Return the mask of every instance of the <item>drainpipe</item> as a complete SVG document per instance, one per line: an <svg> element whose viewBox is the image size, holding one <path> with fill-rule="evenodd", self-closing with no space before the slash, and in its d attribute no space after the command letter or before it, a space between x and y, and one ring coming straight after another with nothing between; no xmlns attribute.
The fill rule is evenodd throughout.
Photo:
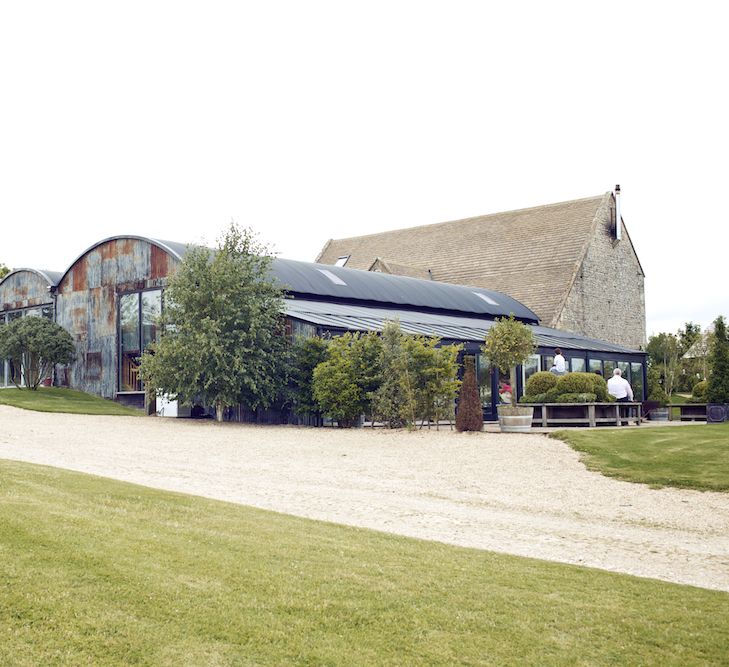
<svg viewBox="0 0 729 667"><path fill-rule="evenodd" d="M621 240L621 217L620 200L620 196L621 192L619 184L616 183L614 197L615 195L615 205L616 227L616 240Z"/></svg>

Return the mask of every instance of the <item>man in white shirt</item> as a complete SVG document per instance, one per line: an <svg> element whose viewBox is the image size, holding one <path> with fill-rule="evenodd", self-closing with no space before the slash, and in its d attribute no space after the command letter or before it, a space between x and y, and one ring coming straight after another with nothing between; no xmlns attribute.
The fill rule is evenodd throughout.
<svg viewBox="0 0 729 667"><path fill-rule="evenodd" d="M561 352L561 348L555 348L555 354L552 368L549 370L553 373L557 375L564 375L566 372L566 361L564 357Z"/></svg>
<svg viewBox="0 0 729 667"><path fill-rule="evenodd" d="M621 377L622 373L620 368L615 368L613 372L613 376L607 381L608 393L616 398L618 402L632 402L634 398L632 389L628 381Z"/></svg>

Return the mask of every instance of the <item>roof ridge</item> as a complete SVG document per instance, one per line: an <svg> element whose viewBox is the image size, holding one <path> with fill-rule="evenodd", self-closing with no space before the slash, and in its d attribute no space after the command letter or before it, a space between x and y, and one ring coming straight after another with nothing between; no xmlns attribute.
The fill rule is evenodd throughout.
<svg viewBox="0 0 729 667"><path fill-rule="evenodd" d="M433 227L477 220L482 220L486 218L508 214L519 213L541 209L547 209L592 200L601 201L609 191L601 195L593 196L523 208L497 212L452 220L417 225L367 234L338 238L334 239L330 238L318 256L316 262L320 259L332 242L346 241L369 238L382 235Z"/></svg>

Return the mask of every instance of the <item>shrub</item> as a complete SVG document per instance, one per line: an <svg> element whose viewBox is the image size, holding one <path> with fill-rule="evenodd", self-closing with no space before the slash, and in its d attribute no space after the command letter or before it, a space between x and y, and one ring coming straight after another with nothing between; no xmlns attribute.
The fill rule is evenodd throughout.
<svg viewBox="0 0 729 667"><path fill-rule="evenodd" d="M692 389L692 397L699 399L705 399L707 390L708 383L706 380L702 380L694 385Z"/></svg>
<svg viewBox="0 0 729 667"><path fill-rule="evenodd" d="M596 401L596 395L593 393L565 393L559 395L559 400L555 402L564 403L591 403Z"/></svg>
<svg viewBox="0 0 729 667"><path fill-rule="evenodd" d="M535 403L542 403L546 402L545 398L547 393L542 393L538 394L531 395L525 394L519 399L519 403L528 403L526 404Z"/></svg>
<svg viewBox="0 0 729 667"><path fill-rule="evenodd" d="M606 402L610 400L607 390L607 383L604 378L594 373L580 372L574 372L558 378L556 388L560 394L573 393L586 393L595 394L597 402Z"/></svg>
<svg viewBox="0 0 729 667"><path fill-rule="evenodd" d="M483 427L483 413L476 380L475 365L475 357L467 355L464 359L465 371L462 385L460 390L459 399L458 410L456 414L456 430L460 432L467 431L481 431Z"/></svg>
<svg viewBox="0 0 729 667"><path fill-rule="evenodd" d="M661 388L657 386L653 390L648 398L648 401L658 403L659 407L662 406L666 406L670 403L669 398L665 391Z"/></svg>
<svg viewBox="0 0 729 667"><path fill-rule="evenodd" d="M554 373L547 371L542 371L534 374L529 377L526 383L525 392L526 395L537 395L545 393L557 384L558 378Z"/></svg>
<svg viewBox="0 0 729 667"><path fill-rule="evenodd" d="M544 394L544 402L549 403L555 403L560 402L559 398L562 393L559 388L555 386L549 390Z"/></svg>

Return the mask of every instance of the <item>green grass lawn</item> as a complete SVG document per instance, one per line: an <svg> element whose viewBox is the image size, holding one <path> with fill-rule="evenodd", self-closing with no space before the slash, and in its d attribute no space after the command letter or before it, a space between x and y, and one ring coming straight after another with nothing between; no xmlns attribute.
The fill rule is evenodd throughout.
<svg viewBox="0 0 729 667"><path fill-rule="evenodd" d="M559 431L551 436L560 439L584 454L582 458L587 467L606 475L628 481L649 484L655 486L669 486L704 490L729 491L729 422L722 424L672 426L639 429L628 427L606 430L602 429Z"/></svg>
<svg viewBox="0 0 729 667"><path fill-rule="evenodd" d="M20 408L45 412L103 415L143 415L142 411L127 407L109 400L71 389L50 387L40 387L36 391L14 388L0 389L0 403Z"/></svg>
<svg viewBox="0 0 729 667"><path fill-rule="evenodd" d="M729 642L729 594L588 569L449 546L309 520L137 486L61 470L0 460L0 664L7 665L580 665L692 665L727 664Z"/></svg>

